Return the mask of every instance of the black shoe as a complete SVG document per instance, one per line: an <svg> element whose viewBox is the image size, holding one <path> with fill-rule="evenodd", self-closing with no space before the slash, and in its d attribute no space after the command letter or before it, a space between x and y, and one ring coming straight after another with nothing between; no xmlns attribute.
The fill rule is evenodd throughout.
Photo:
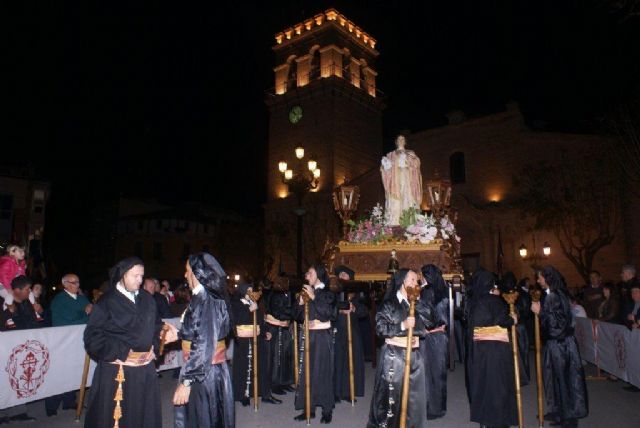
<svg viewBox="0 0 640 428"><path fill-rule="evenodd" d="M306 421L306 414L307 413L303 412L301 414L295 417L294 416L294 420L299 421ZM310 419L314 419L315 417L315 412L311 412L310 417Z"/></svg>
<svg viewBox="0 0 640 428"><path fill-rule="evenodd" d="M332 419L332 412L325 413L323 412L320 423L323 424L327 424L331 423Z"/></svg>
<svg viewBox="0 0 640 428"><path fill-rule="evenodd" d="M285 388L280 387L276 387L278 388L272 388L272 393L278 395L285 395L286 393L284 389Z"/></svg>
<svg viewBox="0 0 640 428"><path fill-rule="evenodd" d="M279 404L283 403L281 402L283 401L272 396L268 396L270 397L264 397L260 400L264 403Z"/></svg>
<svg viewBox="0 0 640 428"><path fill-rule="evenodd" d="M243 398L245 399L240 400L241 405L244 407L249 406L250 404L250 400L247 398Z"/></svg>
<svg viewBox="0 0 640 428"><path fill-rule="evenodd" d="M341 399L337 396L335 396L335 403L340 403L341 401Z"/></svg>
<svg viewBox="0 0 640 428"><path fill-rule="evenodd" d="M556 421L559 419L556 414L550 413L548 413L544 415L544 420L549 421Z"/></svg>
<svg viewBox="0 0 640 428"><path fill-rule="evenodd" d="M294 392L296 389L293 387L289 385L285 386L280 388L285 392Z"/></svg>
<svg viewBox="0 0 640 428"><path fill-rule="evenodd" d="M9 421L34 421L37 419L34 417L30 416L26 413L22 413L17 415L16 415L9 418Z"/></svg>
<svg viewBox="0 0 640 428"><path fill-rule="evenodd" d="M633 385L629 385L622 388L626 391L633 392L640 392L640 388L637 387Z"/></svg>

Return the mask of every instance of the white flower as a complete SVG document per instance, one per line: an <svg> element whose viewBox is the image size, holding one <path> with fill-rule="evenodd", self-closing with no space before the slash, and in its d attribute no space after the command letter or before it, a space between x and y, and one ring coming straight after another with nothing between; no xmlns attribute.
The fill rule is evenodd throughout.
<svg viewBox="0 0 640 428"><path fill-rule="evenodd" d="M385 156L383 156L381 162L382 166L386 171L390 170L392 166L392 162Z"/></svg>

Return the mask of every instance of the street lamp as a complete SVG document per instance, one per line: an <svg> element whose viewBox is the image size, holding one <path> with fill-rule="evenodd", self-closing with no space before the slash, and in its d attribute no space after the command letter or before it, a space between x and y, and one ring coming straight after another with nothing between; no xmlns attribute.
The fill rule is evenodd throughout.
<svg viewBox="0 0 640 428"><path fill-rule="evenodd" d="M452 186L451 181L440 178L437 170L434 175L434 179L427 181L426 185L427 189L427 200L428 210L437 218L443 217L447 212L450 206Z"/></svg>
<svg viewBox="0 0 640 428"><path fill-rule="evenodd" d="M347 240L349 227L348 222L352 214L356 211L359 200L359 187L355 185L348 185L346 181L342 184L334 189L333 196L334 207L343 222L343 236L345 240Z"/></svg>
<svg viewBox="0 0 640 428"><path fill-rule="evenodd" d="M302 254L303 216L305 213L302 202L305 195L310 191L318 188L321 171L316 160L310 157L305 164L304 162L305 150L301 145L294 149L295 159L295 168L290 167L285 161L278 162L278 169L281 175L282 182L287 185L289 191L295 195L297 202L297 207L293 210L297 217L297 277L302 278Z"/></svg>
<svg viewBox="0 0 640 428"><path fill-rule="evenodd" d="M551 247L549 243L545 241L542 248L542 254L539 254L536 245L536 237L535 232L532 237L533 243L533 249L531 255L526 247L523 242L519 248L519 255L523 261L531 261L531 266L535 269L540 268L540 262L544 261L550 256L551 252Z"/></svg>

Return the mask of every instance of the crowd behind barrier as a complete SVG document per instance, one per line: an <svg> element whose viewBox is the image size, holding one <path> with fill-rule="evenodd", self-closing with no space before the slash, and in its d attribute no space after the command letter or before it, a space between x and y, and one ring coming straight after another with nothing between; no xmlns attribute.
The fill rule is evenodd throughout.
<svg viewBox="0 0 640 428"><path fill-rule="evenodd" d="M640 329L629 330L626 326L585 318L576 318L576 326L575 335L579 345L581 358L597 366L602 370L636 386L640 388Z"/></svg>
<svg viewBox="0 0 640 428"><path fill-rule="evenodd" d="M0 332L0 410L70 391L79 389L86 354L84 349L83 336L85 325L75 325L71 326L55 327ZM181 367L183 361L181 351L175 347L168 348L159 360L158 372ZM93 374L96 364L92 360L86 387L91 385ZM164 321L178 327L180 318L164 319Z"/></svg>

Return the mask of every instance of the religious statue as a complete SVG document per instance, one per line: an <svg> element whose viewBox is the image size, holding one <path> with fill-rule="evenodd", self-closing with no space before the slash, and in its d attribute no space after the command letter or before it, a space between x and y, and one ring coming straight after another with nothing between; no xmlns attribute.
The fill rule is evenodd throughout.
<svg viewBox="0 0 640 428"><path fill-rule="evenodd" d="M387 220L387 224L393 226L399 224L399 220L403 211L412 208L419 209L422 201L423 190L422 189L422 179L420 169L420 160L413 151L405 149L406 141L404 135L400 135L395 139L396 149L382 158L381 163L381 173L386 197L385 209Z"/></svg>

